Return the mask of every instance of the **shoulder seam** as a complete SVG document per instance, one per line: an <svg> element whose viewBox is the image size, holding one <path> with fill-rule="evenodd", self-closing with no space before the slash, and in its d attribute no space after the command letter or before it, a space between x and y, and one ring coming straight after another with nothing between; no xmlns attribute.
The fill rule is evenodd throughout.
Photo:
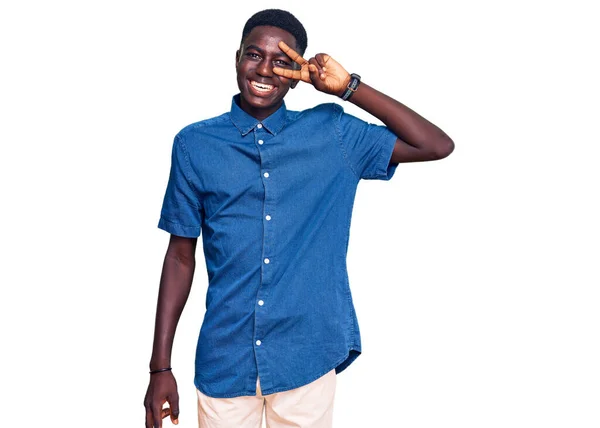
<svg viewBox="0 0 600 428"><path fill-rule="evenodd" d="M343 108L335 103L330 103L332 106L334 122L334 126L338 137L338 141L340 149L348 167L351 171L357 180L361 180L359 176L351 163L345 148L343 141L339 118L341 118L341 114L343 114Z"/></svg>

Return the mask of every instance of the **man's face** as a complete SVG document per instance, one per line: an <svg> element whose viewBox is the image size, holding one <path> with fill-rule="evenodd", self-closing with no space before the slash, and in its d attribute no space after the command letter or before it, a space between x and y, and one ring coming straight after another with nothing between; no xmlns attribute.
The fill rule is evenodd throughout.
<svg viewBox="0 0 600 428"><path fill-rule="evenodd" d="M247 113L260 120L264 119L273 113L282 105L284 97L290 88L296 85L297 81L273 74L273 67L294 68L293 62L278 46L279 41L283 40L289 46L296 48L296 40L290 33L277 27L269 26L258 26L251 31L243 42L240 48L236 53L236 67L238 87L241 93L240 107Z"/></svg>

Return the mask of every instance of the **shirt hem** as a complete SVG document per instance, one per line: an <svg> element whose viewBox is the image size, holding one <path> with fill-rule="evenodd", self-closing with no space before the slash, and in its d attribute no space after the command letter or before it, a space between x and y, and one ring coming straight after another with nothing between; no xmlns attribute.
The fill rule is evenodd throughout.
<svg viewBox="0 0 600 428"><path fill-rule="evenodd" d="M353 348L355 347L349 349L341 359L337 360L335 364L329 368L315 376L311 376L308 381L303 381L295 384L289 387L261 390L263 396L295 389L309 384L335 369L349 358L351 349L360 352L360 348ZM256 396L256 392L250 393L245 392L229 394L209 394L202 388L196 380L194 380L195 387L203 394L213 398L232 398L244 396ZM336 369L336 375L339 373Z"/></svg>

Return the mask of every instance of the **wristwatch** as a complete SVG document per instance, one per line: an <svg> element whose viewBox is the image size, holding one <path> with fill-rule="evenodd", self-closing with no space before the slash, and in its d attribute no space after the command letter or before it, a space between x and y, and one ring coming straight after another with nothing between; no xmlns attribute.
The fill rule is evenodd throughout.
<svg viewBox="0 0 600 428"><path fill-rule="evenodd" d="M350 77L351 77L351 79L345 91L341 97L345 101L349 99L354 92L355 92L361 81L361 76L355 73L352 73Z"/></svg>

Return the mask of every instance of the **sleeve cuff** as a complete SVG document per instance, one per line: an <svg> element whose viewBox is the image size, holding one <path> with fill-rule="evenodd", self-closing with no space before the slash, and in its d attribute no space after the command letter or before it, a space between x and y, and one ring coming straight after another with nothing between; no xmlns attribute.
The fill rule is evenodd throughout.
<svg viewBox="0 0 600 428"><path fill-rule="evenodd" d="M398 164L394 164L390 165L390 162L397 138L395 134L390 132L381 138L381 148L379 157L375 168L372 175L365 178L370 179L378 179L386 181L390 180L393 176L397 168Z"/></svg>
<svg viewBox="0 0 600 428"><path fill-rule="evenodd" d="M191 238L195 238L200 236L200 226L185 226L175 223L171 222L163 217L161 217L157 227L171 234L178 236Z"/></svg>

